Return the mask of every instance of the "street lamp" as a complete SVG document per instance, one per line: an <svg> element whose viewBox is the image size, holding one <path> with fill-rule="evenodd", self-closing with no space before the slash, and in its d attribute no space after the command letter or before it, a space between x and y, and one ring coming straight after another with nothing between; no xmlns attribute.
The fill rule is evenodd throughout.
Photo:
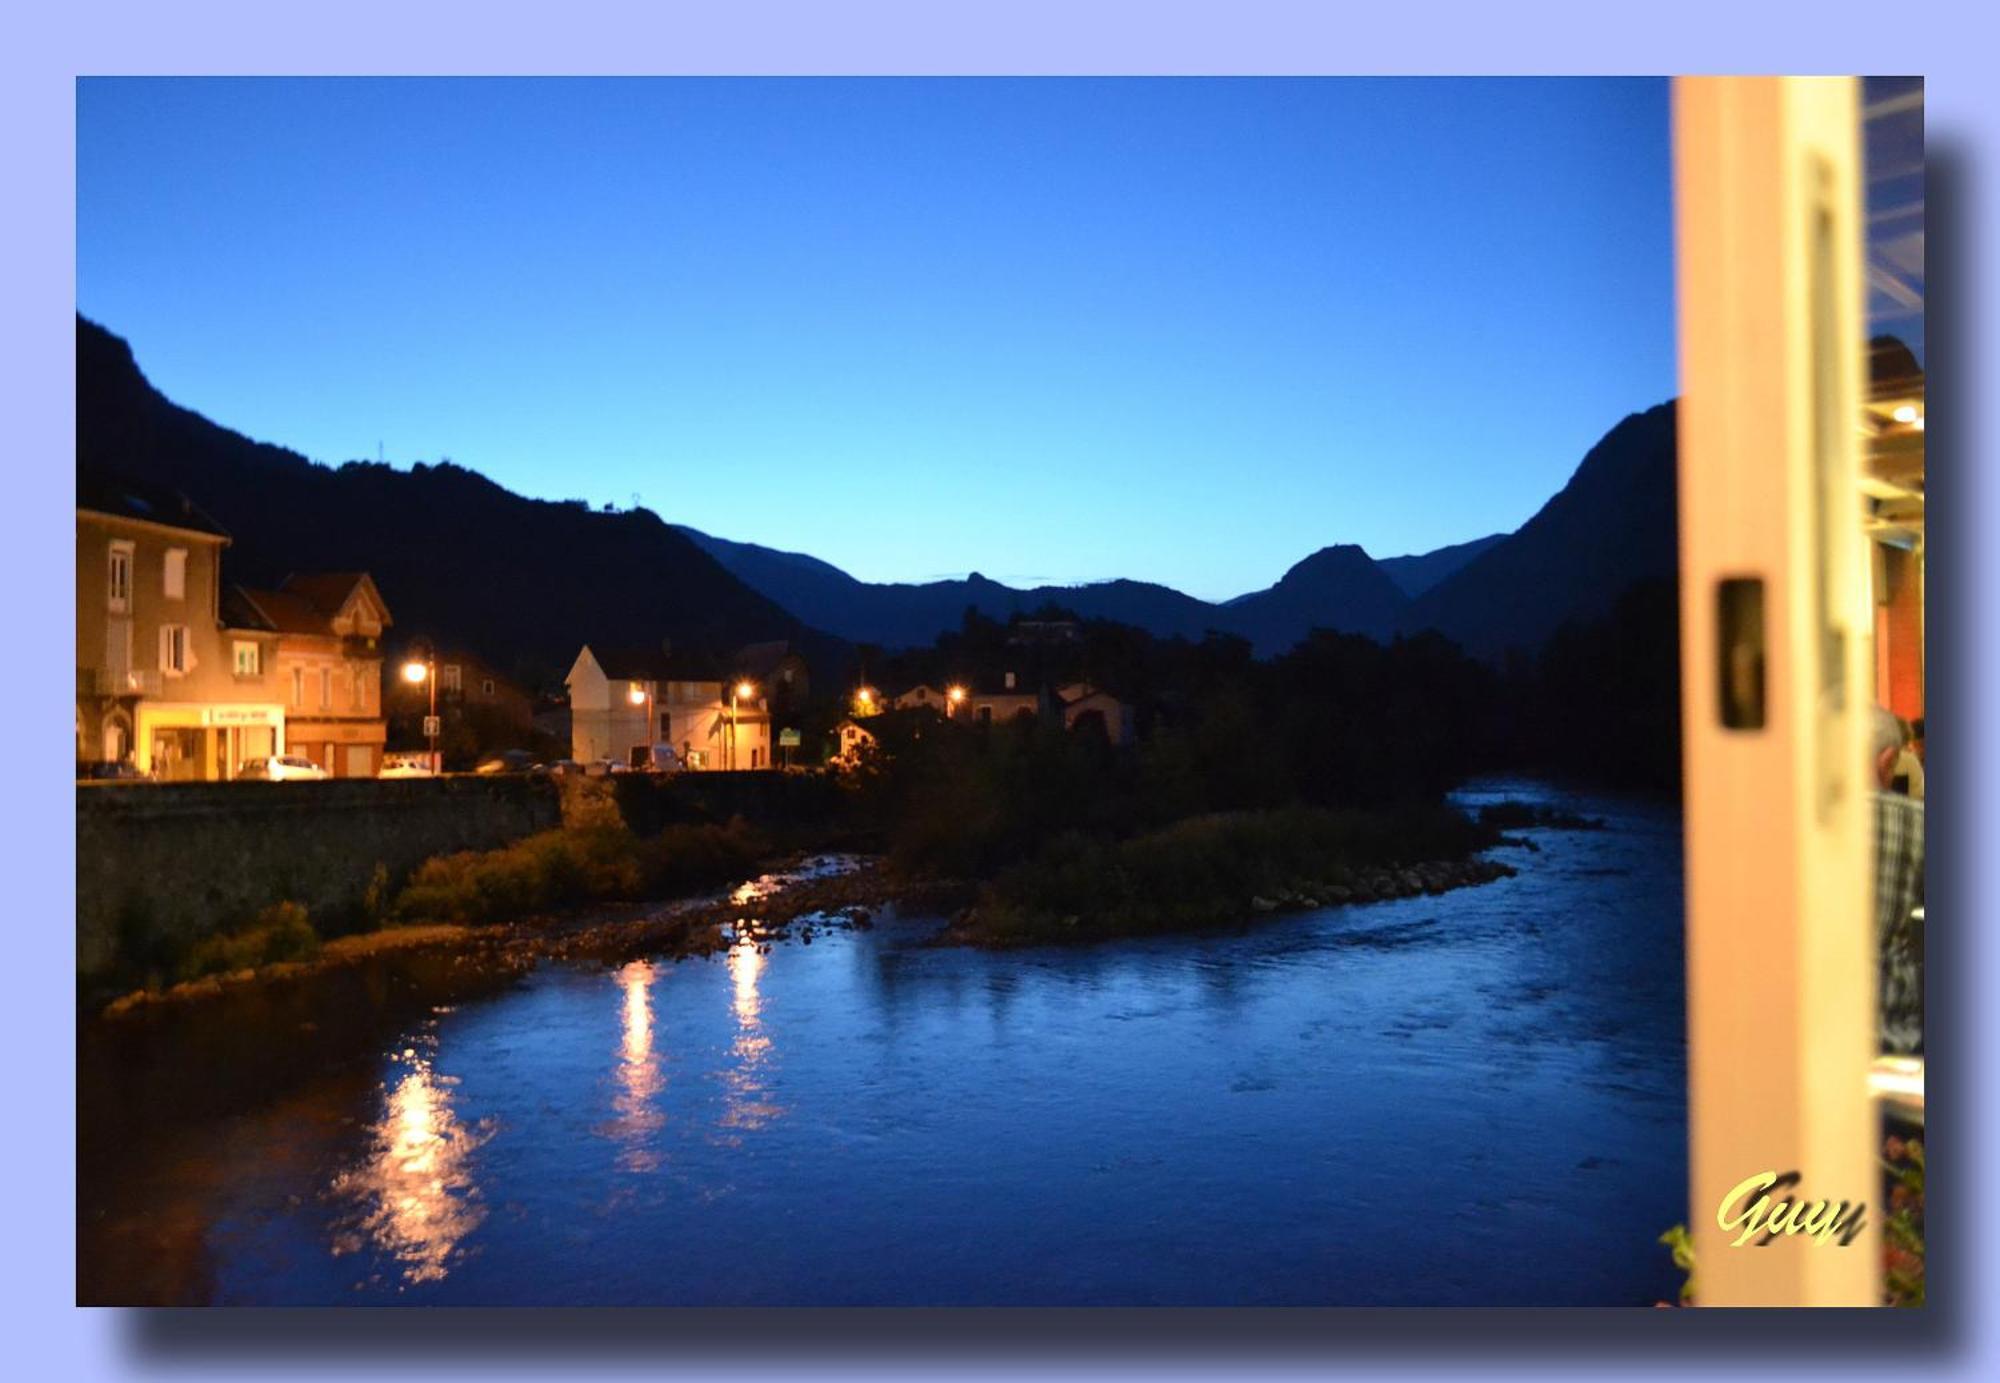
<svg viewBox="0 0 2000 1383"><path fill-rule="evenodd" d="M429 710L425 722L425 733L430 745L431 772L434 777L442 774L438 748L437 687L434 645L421 660L412 658L403 665L402 674L406 682L413 684L429 683Z"/></svg>
<svg viewBox="0 0 2000 1383"><path fill-rule="evenodd" d="M957 706L965 700L967 693L965 687L954 684L947 689L947 717L951 716Z"/></svg>
<svg viewBox="0 0 2000 1383"><path fill-rule="evenodd" d="M645 728L644 741L648 767L654 767L652 746L654 738L652 702L652 688L650 683L632 682L629 687L627 695L632 705L645 707Z"/></svg>
<svg viewBox="0 0 2000 1383"><path fill-rule="evenodd" d="M746 679L738 682L731 689L730 712L730 730L728 744L728 767L733 771L736 766L737 729L738 721L738 699L749 700L757 691L754 683Z"/></svg>

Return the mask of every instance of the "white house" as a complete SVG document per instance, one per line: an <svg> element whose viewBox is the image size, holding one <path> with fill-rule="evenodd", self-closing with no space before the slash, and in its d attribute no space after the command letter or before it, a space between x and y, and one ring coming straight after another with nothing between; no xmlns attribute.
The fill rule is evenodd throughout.
<svg viewBox="0 0 2000 1383"><path fill-rule="evenodd" d="M761 770L773 767L768 693L760 681L724 675L721 661L671 655L667 651L584 646L565 679L570 696L572 757L584 762L606 759L638 766L650 761L653 745L669 745L683 767L698 770Z"/></svg>

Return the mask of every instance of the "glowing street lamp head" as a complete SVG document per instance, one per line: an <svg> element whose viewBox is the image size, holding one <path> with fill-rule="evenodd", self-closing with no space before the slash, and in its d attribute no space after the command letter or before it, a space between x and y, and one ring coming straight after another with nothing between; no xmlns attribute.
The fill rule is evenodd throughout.
<svg viewBox="0 0 2000 1383"><path fill-rule="evenodd" d="M414 684L420 684L426 680L428 674L427 665L421 660L409 660L402 666L401 673L405 681Z"/></svg>
<svg viewBox="0 0 2000 1383"><path fill-rule="evenodd" d="M963 702L967 694L966 689L961 685L953 685L947 689L947 697L954 705Z"/></svg>
<svg viewBox="0 0 2000 1383"><path fill-rule="evenodd" d="M630 684L628 695L632 705L644 705L647 699L647 693L642 685L637 682Z"/></svg>
<svg viewBox="0 0 2000 1383"><path fill-rule="evenodd" d="M740 699L748 699L754 696L756 689L754 684L747 680L739 682L735 688L735 695Z"/></svg>
<svg viewBox="0 0 2000 1383"><path fill-rule="evenodd" d="M863 707L873 706L875 698L872 688L864 686L857 689L856 700Z"/></svg>
<svg viewBox="0 0 2000 1383"><path fill-rule="evenodd" d="M1895 421L1906 425L1916 423L1920 416L1918 409L1912 405L1903 405L1894 409L1892 416Z"/></svg>

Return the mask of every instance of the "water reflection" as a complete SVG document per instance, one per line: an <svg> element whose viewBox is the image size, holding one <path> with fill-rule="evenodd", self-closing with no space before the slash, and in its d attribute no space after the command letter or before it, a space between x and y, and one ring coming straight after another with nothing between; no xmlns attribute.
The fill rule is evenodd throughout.
<svg viewBox="0 0 2000 1383"><path fill-rule="evenodd" d="M656 1170L661 1159L655 1137L665 1120L657 1100L665 1081L654 1045L651 993L656 971L651 963L637 960L623 967L616 976L623 993L620 1058L617 1072L618 1092L614 1099L614 1117L608 1134L622 1145L617 1161L622 1169L639 1172Z"/></svg>
<svg viewBox="0 0 2000 1383"><path fill-rule="evenodd" d="M758 983L767 962L766 951L753 937L740 937L726 957L733 984L733 1010L738 1029L731 1047L733 1063L723 1074L726 1102L720 1123L723 1128L738 1131L760 1129L784 1110L769 1098L768 1078L772 1046L760 1019L762 1004Z"/></svg>
<svg viewBox="0 0 2000 1383"><path fill-rule="evenodd" d="M371 1148L362 1162L333 1179L333 1197L358 1203L356 1217L336 1230L332 1248L336 1257L370 1247L398 1265L401 1282L409 1286L444 1278L460 1245L484 1221L487 1212L472 1178L472 1154L491 1132L487 1126L467 1126L454 1115L450 1078L436 1076L429 1061L408 1048L402 1055L409 1069L391 1088L382 1117L371 1130Z"/></svg>

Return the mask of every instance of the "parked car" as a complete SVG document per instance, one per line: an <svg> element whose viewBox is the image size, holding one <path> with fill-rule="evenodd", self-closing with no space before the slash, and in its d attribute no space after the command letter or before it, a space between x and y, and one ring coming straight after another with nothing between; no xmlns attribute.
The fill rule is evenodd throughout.
<svg viewBox="0 0 2000 1383"><path fill-rule="evenodd" d="M382 778L428 778L434 776L430 764L430 755L423 753L411 754L386 754L378 776Z"/></svg>
<svg viewBox="0 0 2000 1383"><path fill-rule="evenodd" d="M245 760L237 774L238 780L285 781L315 781L331 777L325 769L303 757L287 755Z"/></svg>
<svg viewBox="0 0 2000 1383"><path fill-rule="evenodd" d="M145 777L131 761L105 761L81 762L77 763L77 781L142 781Z"/></svg>
<svg viewBox="0 0 2000 1383"><path fill-rule="evenodd" d="M587 767L577 760L565 758L543 763L532 764L528 770L531 776L563 778L573 776L584 776Z"/></svg>
<svg viewBox="0 0 2000 1383"><path fill-rule="evenodd" d="M510 749L488 756L476 765L475 772L484 775L527 772L536 765L534 757L528 750Z"/></svg>

